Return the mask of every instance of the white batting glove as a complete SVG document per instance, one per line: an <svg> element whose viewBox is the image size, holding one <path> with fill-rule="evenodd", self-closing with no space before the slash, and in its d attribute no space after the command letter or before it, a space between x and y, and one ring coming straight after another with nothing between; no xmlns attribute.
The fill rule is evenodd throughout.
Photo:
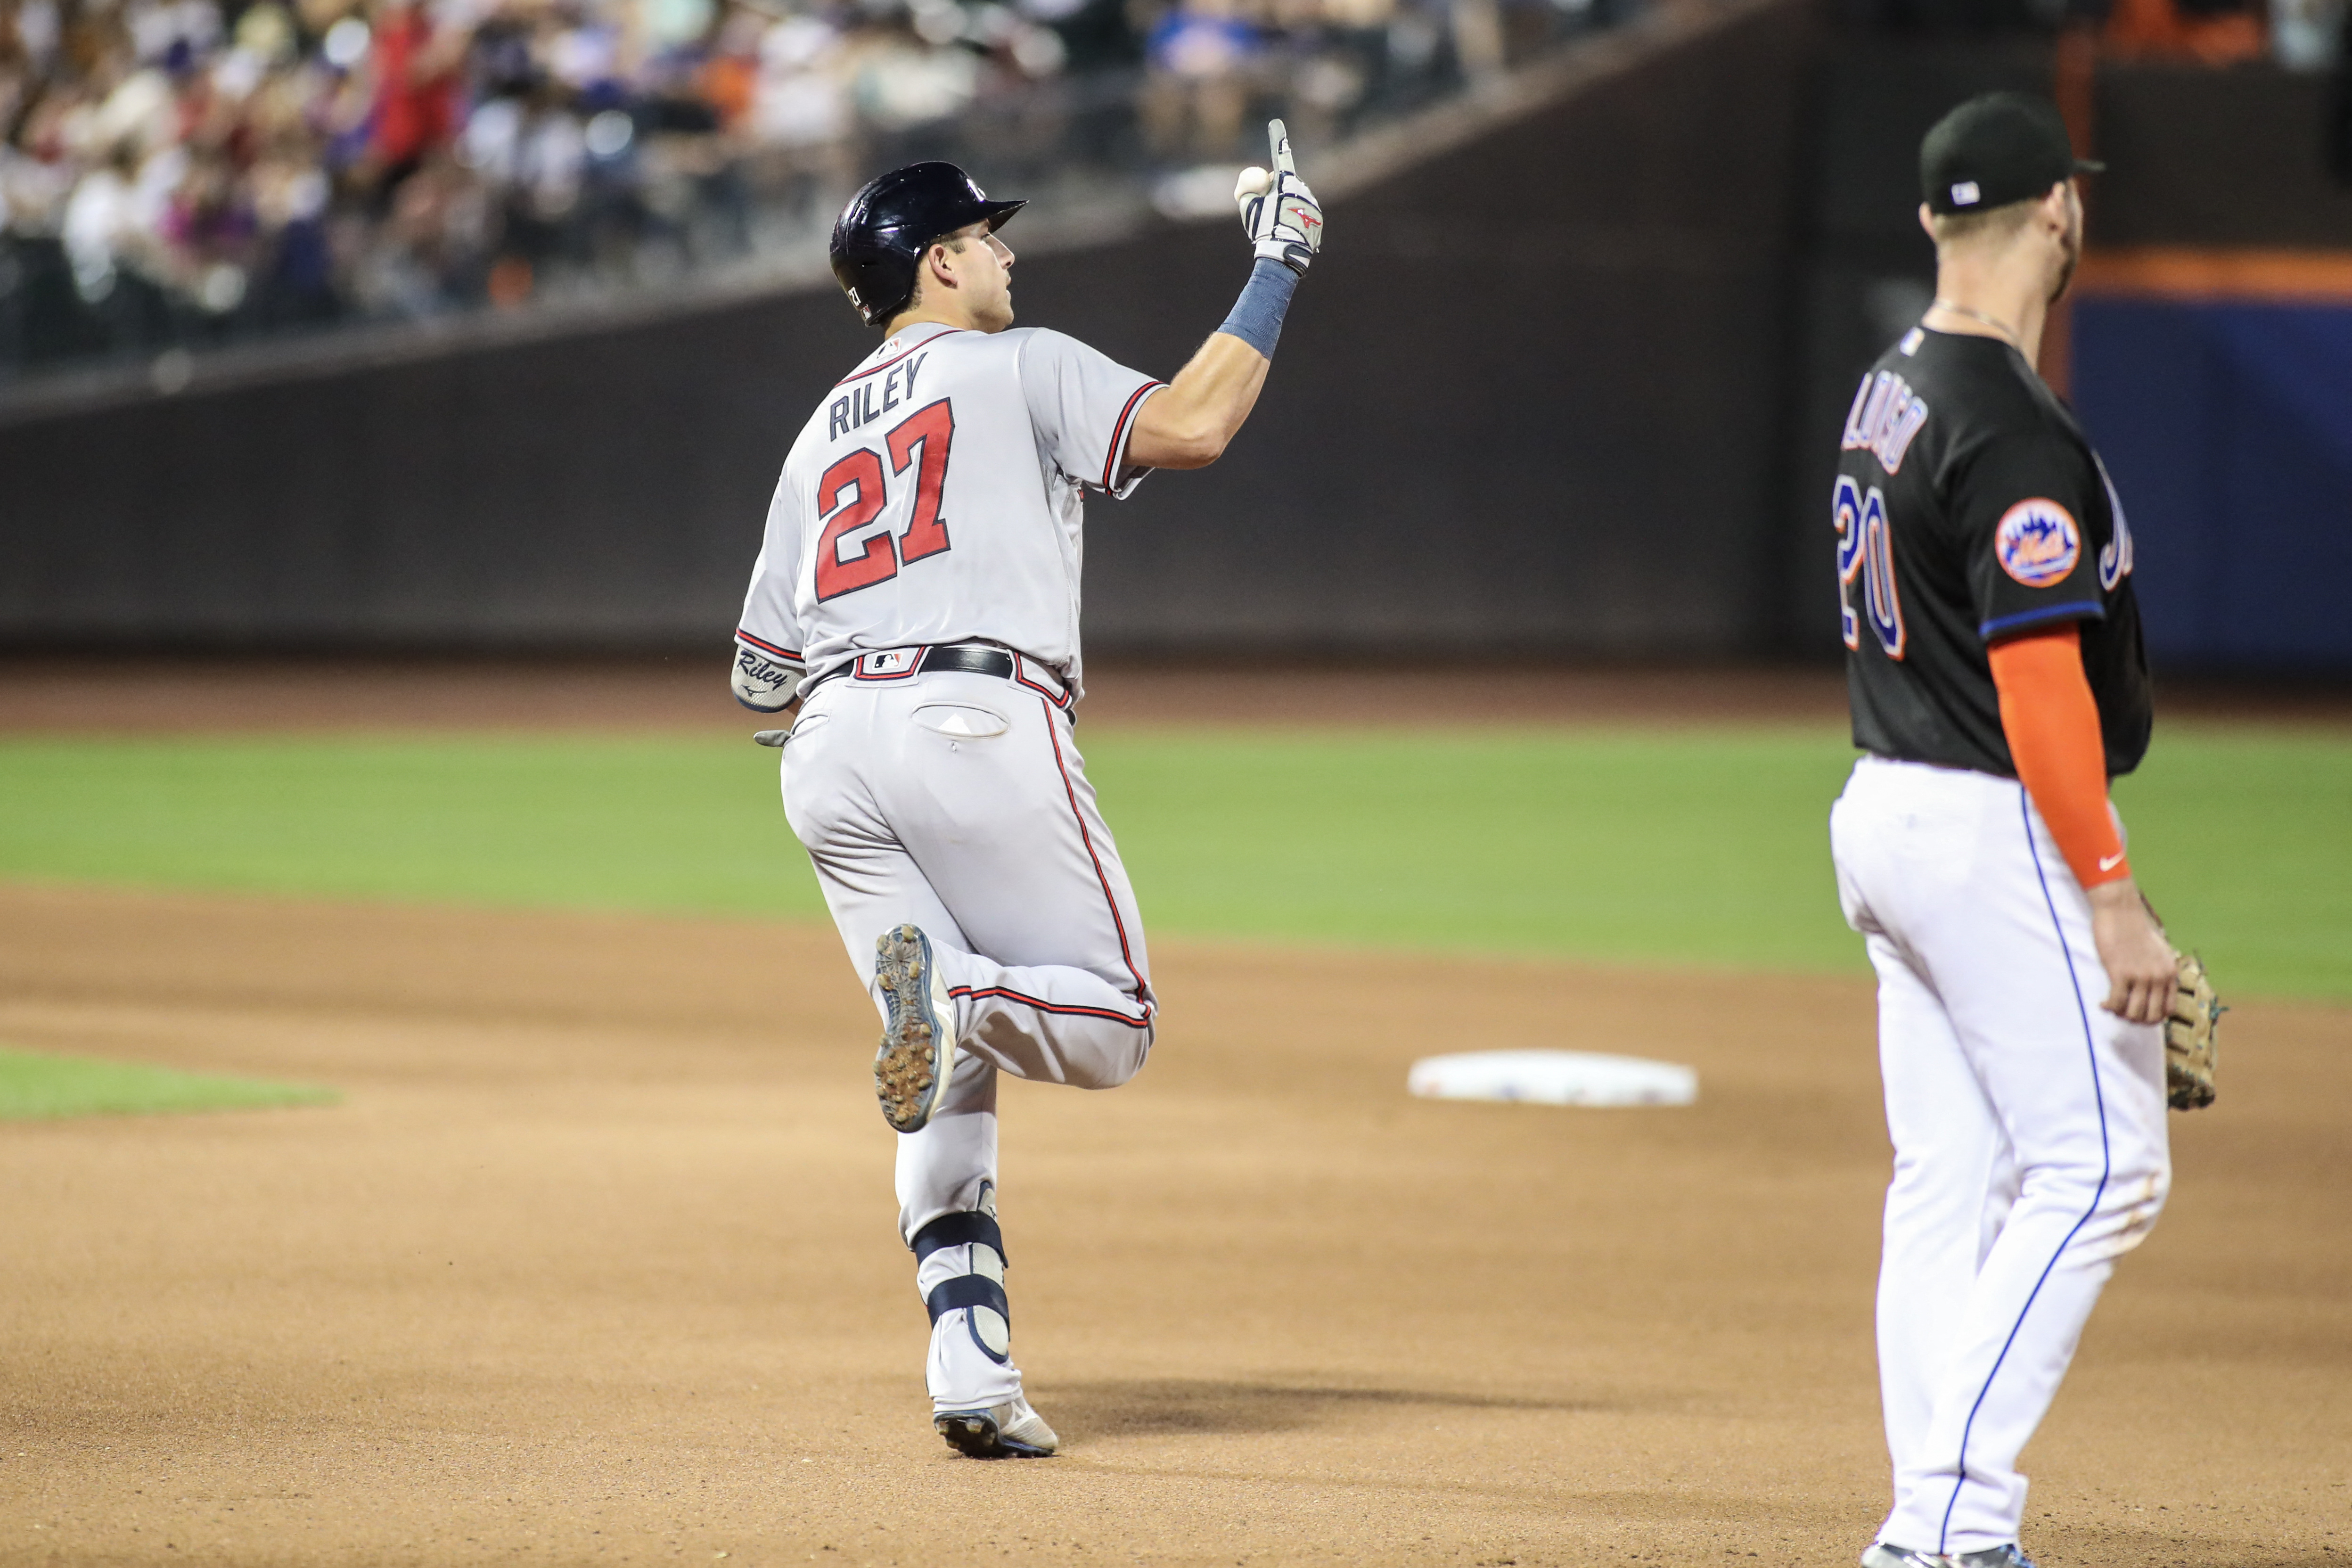
<svg viewBox="0 0 2352 1568"><path fill-rule="evenodd" d="M730 685L739 703L760 712L780 712L796 700L804 670L766 658L738 643L735 665Z"/></svg>
<svg viewBox="0 0 2352 1568"><path fill-rule="evenodd" d="M1269 121L1268 132L1275 170L1253 167L1242 171L1234 195L1256 257L1281 262L1303 277L1321 244L1324 222L1319 204L1296 169L1283 121Z"/></svg>

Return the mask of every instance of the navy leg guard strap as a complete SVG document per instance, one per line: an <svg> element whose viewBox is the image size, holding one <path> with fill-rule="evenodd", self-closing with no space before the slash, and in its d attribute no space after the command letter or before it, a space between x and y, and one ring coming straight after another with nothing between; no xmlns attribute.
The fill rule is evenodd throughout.
<svg viewBox="0 0 2352 1568"><path fill-rule="evenodd" d="M930 1292L925 1302L930 1320L935 1324L946 1312L961 1308L985 1308L992 1310L1010 1326L1009 1302L1003 1287L996 1281L978 1273L954 1277L943 1282Z"/></svg>
<svg viewBox="0 0 2352 1568"><path fill-rule="evenodd" d="M945 1215L925 1226L910 1243L919 1263L944 1247L978 1243L990 1247L1000 1259L1007 1259L999 1223L993 1215L980 1210Z"/></svg>

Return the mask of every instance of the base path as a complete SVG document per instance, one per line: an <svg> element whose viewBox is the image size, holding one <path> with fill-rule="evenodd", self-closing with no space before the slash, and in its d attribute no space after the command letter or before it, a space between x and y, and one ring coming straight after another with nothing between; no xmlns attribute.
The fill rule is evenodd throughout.
<svg viewBox="0 0 2352 1568"><path fill-rule="evenodd" d="M1142 1077L1108 1096L1008 1085L1003 1198L1018 1347L1066 1453L1053 1461L987 1464L955 1458L930 1432L920 1375L926 1323L891 1223L890 1142L865 1081L874 1022L827 930L763 923L405 910L0 887L0 1039L16 1046L333 1084L340 1107L0 1126L0 1563L1500 1564L1850 1563L1878 1517L1882 1467L1869 1329L1877 1205L1885 1167L1864 984L1158 944L1167 1030ZM2352 1213L2341 1200L2352 1011L2245 1001L2230 1016L2221 1104L2180 1120L2175 1207L2119 1273L2050 1426L2032 1449L2032 1546L2045 1563L2295 1568L2352 1560ZM1410 1100L1402 1080L1417 1054L1500 1044L1629 1051L1697 1066L1702 1100L1689 1110L1594 1111Z"/></svg>

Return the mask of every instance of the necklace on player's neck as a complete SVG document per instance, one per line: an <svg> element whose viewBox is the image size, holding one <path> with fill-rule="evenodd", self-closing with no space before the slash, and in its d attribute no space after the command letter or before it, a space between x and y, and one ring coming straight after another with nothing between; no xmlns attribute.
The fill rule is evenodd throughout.
<svg viewBox="0 0 2352 1568"><path fill-rule="evenodd" d="M1938 296L1932 300L1931 309L1940 309L1975 321L1993 328L2014 347L2019 341L2016 330L2000 319Z"/></svg>

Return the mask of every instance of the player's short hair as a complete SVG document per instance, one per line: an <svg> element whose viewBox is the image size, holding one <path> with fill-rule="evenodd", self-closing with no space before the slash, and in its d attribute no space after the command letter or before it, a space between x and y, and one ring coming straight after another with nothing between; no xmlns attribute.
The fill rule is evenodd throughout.
<svg viewBox="0 0 2352 1568"><path fill-rule="evenodd" d="M2008 239L2026 225L2042 197L2037 196L1983 210L1929 215L1932 237L1939 251L1949 246L1964 245L1979 239Z"/></svg>

